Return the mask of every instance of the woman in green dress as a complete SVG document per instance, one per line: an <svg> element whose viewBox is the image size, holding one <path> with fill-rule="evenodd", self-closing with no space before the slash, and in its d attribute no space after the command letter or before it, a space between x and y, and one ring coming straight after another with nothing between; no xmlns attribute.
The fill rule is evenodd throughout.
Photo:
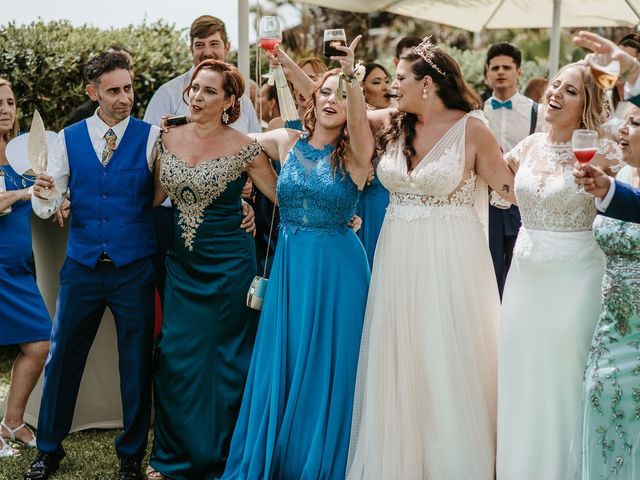
<svg viewBox="0 0 640 480"><path fill-rule="evenodd" d="M249 366L258 320L258 313L245 307L246 293L257 270L253 238L239 227L242 219L240 194L248 176L274 202L277 177L257 142L228 126L240 113L239 100L244 90L244 81L236 69L220 61L206 60L196 67L188 90L191 124L169 130L159 141L156 171L156 201L158 205L168 194L175 207L173 245L166 258L167 278L164 302L163 324L156 350L154 384L154 393L156 414L151 465L158 473L153 478L169 477L176 480L215 477L223 472Z"/></svg>

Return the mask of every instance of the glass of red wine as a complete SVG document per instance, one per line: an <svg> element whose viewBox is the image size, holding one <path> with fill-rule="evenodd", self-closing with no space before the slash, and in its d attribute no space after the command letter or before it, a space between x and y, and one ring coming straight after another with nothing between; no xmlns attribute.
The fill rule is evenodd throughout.
<svg viewBox="0 0 640 480"><path fill-rule="evenodd" d="M345 56L346 52L341 51L335 48L337 46L346 46L346 35L344 29L324 29L323 44L323 55L327 58L334 56Z"/></svg>
<svg viewBox="0 0 640 480"><path fill-rule="evenodd" d="M599 138L598 134L595 130L580 129L573 131L572 140L572 148L574 155L579 163L584 164L589 163L596 154L598 150ZM588 195L584 188L584 186L581 182L576 191L579 193Z"/></svg>

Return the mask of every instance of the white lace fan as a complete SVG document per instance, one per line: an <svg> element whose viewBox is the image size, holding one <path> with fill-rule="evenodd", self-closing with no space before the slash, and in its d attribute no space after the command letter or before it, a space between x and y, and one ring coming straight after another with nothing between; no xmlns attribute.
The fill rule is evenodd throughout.
<svg viewBox="0 0 640 480"><path fill-rule="evenodd" d="M27 153L31 165L31 169L35 175L46 173L48 161L48 150L45 127L39 112L35 109L27 144ZM61 197L60 193L55 186L54 187L41 190L40 197L52 199Z"/></svg>
<svg viewBox="0 0 640 480"><path fill-rule="evenodd" d="M281 116L283 122L297 120L298 118L298 111L296 106L282 67L278 66L273 68L272 74L275 81L276 90L278 99L278 103Z"/></svg>
<svg viewBox="0 0 640 480"><path fill-rule="evenodd" d="M19 135L14 138L7 144L6 151L7 160L14 171L20 175L28 175L32 176L37 174L34 170L30 159L29 146L31 133ZM44 154L55 145L57 134L51 131L44 132L45 144ZM40 115L38 114L40 128L44 128ZM42 143L42 130L38 135L40 138L39 142ZM40 157L39 162L40 166L43 162L43 159ZM44 168L46 169L46 158L44 161ZM42 152L38 155L42 156Z"/></svg>

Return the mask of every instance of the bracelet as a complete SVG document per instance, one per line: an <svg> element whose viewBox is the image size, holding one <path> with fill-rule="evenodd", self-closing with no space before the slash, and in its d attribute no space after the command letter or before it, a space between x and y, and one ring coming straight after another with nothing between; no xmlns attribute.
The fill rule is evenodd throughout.
<svg viewBox="0 0 640 480"><path fill-rule="evenodd" d="M342 73L342 78L347 82L350 87L352 87L359 83L354 71L351 76L347 75L344 73Z"/></svg>

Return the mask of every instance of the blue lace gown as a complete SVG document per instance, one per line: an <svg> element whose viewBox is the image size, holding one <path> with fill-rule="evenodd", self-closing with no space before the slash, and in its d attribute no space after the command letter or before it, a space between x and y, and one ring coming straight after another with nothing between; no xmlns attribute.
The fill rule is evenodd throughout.
<svg viewBox="0 0 640 480"><path fill-rule="evenodd" d="M362 219L362 225L357 234L361 241L366 251L370 267L372 268L375 250L390 198L389 191L382 185L376 173L371 183L364 188L357 206L356 214Z"/></svg>
<svg viewBox="0 0 640 480"><path fill-rule="evenodd" d="M359 195L357 188L348 175L334 174L328 160L334 148L314 149L304 135L291 150L282 169L278 184L281 220L280 233L239 418L235 429L224 479L278 479L342 479L345 475L358 356L370 274L363 246L346 223L352 218Z"/></svg>
<svg viewBox="0 0 640 480"><path fill-rule="evenodd" d="M0 345L9 345L48 340L50 336L51 322L43 300L37 286L33 267L31 225L30 220L31 202L20 200L12 205L10 213L0 216ZM23 189L30 186L34 183L22 178L8 165L0 165L0 173L8 191Z"/></svg>

